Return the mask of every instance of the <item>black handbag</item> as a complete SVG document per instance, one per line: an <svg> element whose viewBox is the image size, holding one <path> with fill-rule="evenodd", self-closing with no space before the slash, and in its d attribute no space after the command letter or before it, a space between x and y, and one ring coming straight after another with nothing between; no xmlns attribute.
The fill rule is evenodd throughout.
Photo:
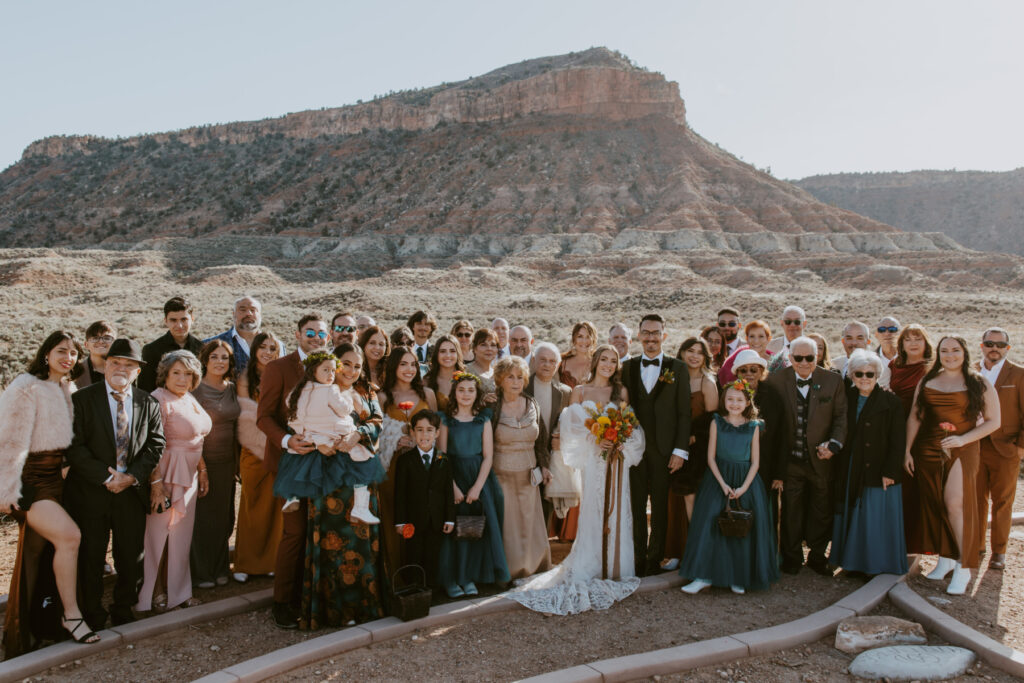
<svg viewBox="0 0 1024 683"><path fill-rule="evenodd" d="M738 499L731 499L727 498L725 507L719 515L717 519L718 526L720 533L724 536L736 538L743 538L747 536L751 528L753 520L753 511L740 508ZM736 504L735 509L731 504L735 500Z"/></svg>
<svg viewBox="0 0 1024 683"><path fill-rule="evenodd" d="M486 518L483 514L482 503L478 501L474 505L479 508L481 514L475 515L456 515L455 526L455 538L459 540L479 540L483 535L486 525Z"/></svg>

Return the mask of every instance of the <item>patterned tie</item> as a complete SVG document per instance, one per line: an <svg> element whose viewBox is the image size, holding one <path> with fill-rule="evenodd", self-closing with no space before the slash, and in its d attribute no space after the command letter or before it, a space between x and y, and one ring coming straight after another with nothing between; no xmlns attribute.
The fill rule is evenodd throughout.
<svg viewBox="0 0 1024 683"><path fill-rule="evenodd" d="M111 393L115 399L117 403L116 436L116 458L117 462L116 467L119 472L125 472L127 468L127 459L130 431L130 427L128 418L124 403L127 394L123 392L112 391Z"/></svg>

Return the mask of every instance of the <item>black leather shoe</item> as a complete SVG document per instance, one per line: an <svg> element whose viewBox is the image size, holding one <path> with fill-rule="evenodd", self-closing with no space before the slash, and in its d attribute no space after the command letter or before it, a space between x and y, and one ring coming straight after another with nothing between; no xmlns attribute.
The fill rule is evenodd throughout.
<svg viewBox="0 0 1024 683"><path fill-rule="evenodd" d="M786 562L784 561L781 565L781 571L786 574L795 575L799 573L802 567L802 565L795 563Z"/></svg>
<svg viewBox="0 0 1024 683"><path fill-rule="evenodd" d="M272 610L272 614L275 625L279 628L287 630L292 630L298 628L297 618L291 608L287 603L274 603Z"/></svg>
<svg viewBox="0 0 1024 683"><path fill-rule="evenodd" d="M818 574L829 578L834 578L834 570L825 562L808 562L808 567Z"/></svg>
<svg viewBox="0 0 1024 683"><path fill-rule="evenodd" d="M111 623L115 626L131 623L136 621L136 619L130 608L126 610L120 609L115 609L111 610L110 617Z"/></svg>

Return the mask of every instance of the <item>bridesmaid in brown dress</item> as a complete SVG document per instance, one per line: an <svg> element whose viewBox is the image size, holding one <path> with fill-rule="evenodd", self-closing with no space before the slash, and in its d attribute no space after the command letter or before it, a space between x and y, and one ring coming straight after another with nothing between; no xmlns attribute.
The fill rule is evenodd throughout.
<svg viewBox="0 0 1024 683"><path fill-rule="evenodd" d="M383 563L387 577L397 569L400 556L400 539L394 525L394 491L397 460L396 455L416 445L409 433L409 418L422 409L439 410L434 390L424 386L421 378L418 359L408 346L395 346L387 357L383 380L384 387L379 396L384 414L382 429L378 447L378 455L388 477L378 485L380 536L383 540Z"/></svg>
<svg viewBox="0 0 1024 683"><path fill-rule="evenodd" d="M897 341L897 355L890 363L890 390L902 400L904 420L908 419L913 407L915 392L918 384L933 361L934 349L923 326L912 324L902 328ZM902 479L902 500L904 515L904 527L907 551L911 554L921 553L923 544L920 499L917 482L915 478L905 473Z"/></svg>
<svg viewBox="0 0 1024 683"><path fill-rule="evenodd" d="M666 536L665 558L661 564L663 570L670 571L677 569L685 547L687 532L697 490L707 466L706 448L711 414L718 408L718 391L710 367L712 357L706 340L699 337L692 337L684 340L676 356L686 364L690 383L691 431L689 457L683 467L671 475L668 499L668 522Z"/></svg>
<svg viewBox="0 0 1024 683"><path fill-rule="evenodd" d="M492 422L494 429L493 470L502 490L504 501L503 543L511 579L522 578L551 568L551 557L539 488L531 482L531 470L539 467L544 484L549 482L547 437L536 401L523 393L529 374L525 361L515 355L501 359L495 366L495 377L499 396Z"/></svg>
<svg viewBox="0 0 1024 683"><path fill-rule="evenodd" d="M31 606L41 601L35 590L43 587L42 576L48 574L51 588L55 579L59 601L63 606L63 625L78 642L94 642L100 639L84 622L76 600L77 565L80 530L61 505L63 489L62 464L73 434L71 394L76 388L72 380L81 370L82 348L70 332L56 330L44 340L27 372L16 377L0 397L0 512L13 513L19 524L18 546L8 597L4 630L5 659L13 658L38 646L40 639L57 637L52 633L39 633L30 621ZM48 549L47 542L53 543L53 552Z"/></svg>
<svg viewBox="0 0 1024 683"><path fill-rule="evenodd" d="M905 469L918 480L924 551L941 555L936 566L927 578L941 581L952 569L954 573L946 592L957 596L965 592L971 577L970 569L978 566L982 534L977 514L975 479L979 464L979 440L998 429L1001 417L997 392L971 365L965 340L959 336L945 336L938 343L938 360L921 380L907 427L908 450L905 456ZM977 425L979 416L985 419Z"/></svg>

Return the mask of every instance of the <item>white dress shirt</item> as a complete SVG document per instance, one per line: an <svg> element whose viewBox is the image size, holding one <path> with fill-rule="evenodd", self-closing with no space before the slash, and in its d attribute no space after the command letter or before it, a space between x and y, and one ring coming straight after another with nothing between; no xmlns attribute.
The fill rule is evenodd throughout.
<svg viewBox="0 0 1024 683"><path fill-rule="evenodd" d="M644 354L641 357L641 379L647 392L652 393L661 373L661 367L664 362L664 354L660 353L655 358L651 358ZM657 364L653 365L644 365L644 360L657 360Z"/></svg>
<svg viewBox="0 0 1024 683"><path fill-rule="evenodd" d="M983 360L980 366L980 374L987 379L992 386L996 388L996 381L1005 363L1005 358L989 369L987 369Z"/></svg>
<svg viewBox="0 0 1024 683"><path fill-rule="evenodd" d="M810 385L801 386L798 384L796 388L803 398L807 398L810 389ZM813 378L813 369L811 375L805 378L801 377L799 374L795 374L796 380L805 380Z"/></svg>
<svg viewBox="0 0 1024 683"><path fill-rule="evenodd" d="M247 356L251 355L249 344L241 335L239 335L236 328L232 327L231 331L232 333L232 337L238 344L240 348L244 351ZM279 349L280 352L284 349Z"/></svg>

